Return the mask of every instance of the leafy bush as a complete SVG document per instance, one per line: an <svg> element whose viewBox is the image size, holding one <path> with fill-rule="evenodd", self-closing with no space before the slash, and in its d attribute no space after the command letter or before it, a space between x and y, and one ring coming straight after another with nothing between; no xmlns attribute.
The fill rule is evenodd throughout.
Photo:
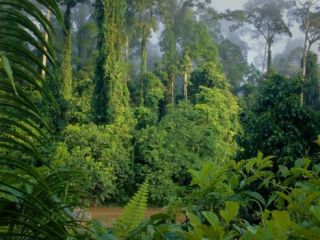
<svg viewBox="0 0 320 240"><path fill-rule="evenodd" d="M132 149L130 142L131 136L126 130L125 126L119 127L114 125L100 126L90 124L88 125L68 125L63 133L64 137L64 142L59 143L54 154L55 164L59 166L65 166L85 171L88 177L85 184L88 188L92 197L96 202L105 203L108 201L121 202L126 200L132 190L130 189L132 176L133 176L131 155Z"/></svg>

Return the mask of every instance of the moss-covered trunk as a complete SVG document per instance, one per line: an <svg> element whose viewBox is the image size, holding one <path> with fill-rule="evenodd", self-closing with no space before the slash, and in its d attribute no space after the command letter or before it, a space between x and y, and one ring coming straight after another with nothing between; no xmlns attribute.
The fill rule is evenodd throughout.
<svg viewBox="0 0 320 240"><path fill-rule="evenodd" d="M99 55L96 68L95 87L93 99L93 103L95 118L97 123L127 123L132 121L131 113L129 103L129 93L126 82L126 72L125 65L123 62L123 56L124 32L123 34L124 17L126 1L124 0L96 0L96 11L98 31L98 42L97 44Z"/></svg>
<svg viewBox="0 0 320 240"><path fill-rule="evenodd" d="M62 67L62 71L63 95L65 99L70 99L72 96L72 46L72 42L71 13L71 6L67 5L64 18L65 24L65 31L64 50L64 54Z"/></svg>

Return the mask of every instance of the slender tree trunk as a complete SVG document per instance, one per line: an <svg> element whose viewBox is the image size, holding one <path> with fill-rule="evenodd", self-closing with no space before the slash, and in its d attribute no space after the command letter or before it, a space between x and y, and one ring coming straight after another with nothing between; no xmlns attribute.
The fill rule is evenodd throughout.
<svg viewBox="0 0 320 240"><path fill-rule="evenodd" d="M47 67L47 57L44 53L42 57L42 62L43 66ZM46 17L49 22L52 14L50 10L48 8L47 12ZM45 79L46 75L46 72L43 68L41 71L41 78L44 79ZM47 32L44 33L45 41L48 42L48 40L49 36ZM48 48L44 47L44 51L47 51L47 49Z"/></svg>
<svg viewBox="0 0 320 240"><path fill-rule="evenodd" d="M146 34L143 34L141 41L141 62L140 79L140 105L142 106L144 103L144 75L147 71L147 39Z"/></svg>
<svg viewBox="0 0 320 240"><path fill-rule="evenodd" d="M188 101L188 79L189 75L187 71L184 72L183 85L183 96L186 102Z"/></svg>
<svg viewBox="0 0 320 240"><path fill-rule="evenodd" d="M167 95L166 100L167 104L171 104L170 103L174 105L175 103L175 93L174 95L175 87L175 75L173 74L169 74L167 86Z"/></svg>
<svg viewBox="0 0 320 240"><path fill-rule="evenodd" d="M128 65L129 63L129 59L130 43L130 38L128 33L127 36L125 38L125 43L124 58L125 64Z"/></svg>
<svg viewBox="0 0 320 240"><path fill-rule="evenodd" d="M130 43L130 38L128 33L125 38L125 44L124 55L124 59L125 65L127 70L126 71L125 83L127 83L128 82L129 72L128 73L129 65L129 59Z"/></svg>
<svg viewBox="0 0 320 240"><path fill-rule="evenodd" d="M272 68L272 54L271 47L271 43L268 43L268 47L267 62L267 73L271 73L270 72Z"/></svg>
<svg viewBox="0 0 320 240"><path fill-rule="evenodd" d="M264 49L263 65L262 66L262 73L264 73L266 65L267 50L267 45L268 47L267 41L264 48Z"/></svg>
<svg viewBox="0 0 320 240"><path fill-rule="evenodd" d="M144 35L141 42L141 77L145 72L146 74L147 68L147 39Z"/></svg>
<svg viewBox="0 0 320 240"><path fill-rule="evenodd" d="M306 72L307 57L308 49L308 38L310 23L310 10L312 2L311 0L308 0L307 5L307 18L305 22L305 26L304 35L305 33L304 40L304 47L302 63L302 78L303 82L305 80Z"/></svg>
<svg viewBox="0 0 320 240"><path fill-rule="evenodd" d="M305 26L304 34L305 32L304 41L304 47L302 63L302 79L301 77L302 85L303 85L305 81L306 75L307 60L308 48L308 38L310 23L310 11L312 3L312 0L308 0L307 5L307 17L305 22ZM300 101L301 107L304 103L304 95L303 88L300 95Z"/></svg>
<svg viewBox="0 0 320 240"><path fill-rule="evenodd" d="M304 47L303 55L302 64L302 78L304 82L304 80L306 75L306 71L307 57L308 49L312 46L308 46L308 38L307 40L308 36L307 36L308 34L306 30L305 34Z"/></svg>
<svg viewBox="0 0 320 240"><path fill-rule="evenodd" d="M77 34L78 43L77 50L77 56L79 60L77 66L77 72L79 72L82 68L82 62L83 54L82 41L79 40L83 38L82 37L81 34Z"/></svg>
<svg viewBox="0 0 320 240"><path fill-rule="evenodd" d="M173 74L171 81L171 102L174 106L175 102L175 77Z"/></svg>
<svg viewBox="0 0 320 240"><path fill-rule="evenodd" d="M72 64L71 60L72 54L72 43L71 14L71 7L67 5L67 6L64 18L65 22L65 30L66 32L64 46L64 56L62 69L63 91L63 95L65 99L70 99L72 96Z"/></svg>
<svg viewBox="0 0 320 240"><path fill-rule="evenodd" d="M184 50L183 71L183 97L184 97L187 104L188 98L188 81L192 66L192 61L190 57L189 58L188 50L186 49Z"/></svg>

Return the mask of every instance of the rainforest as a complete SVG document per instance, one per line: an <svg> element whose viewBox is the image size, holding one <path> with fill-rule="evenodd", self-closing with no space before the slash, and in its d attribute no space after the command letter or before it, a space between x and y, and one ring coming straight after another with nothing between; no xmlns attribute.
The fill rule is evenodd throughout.
<svg viewBox="0 0 320 240"><path fill-rule="evenodd" d="M0 240L248 240L320 240L320 70L318 53L320 49L320 0L0 0Z"/></svg>

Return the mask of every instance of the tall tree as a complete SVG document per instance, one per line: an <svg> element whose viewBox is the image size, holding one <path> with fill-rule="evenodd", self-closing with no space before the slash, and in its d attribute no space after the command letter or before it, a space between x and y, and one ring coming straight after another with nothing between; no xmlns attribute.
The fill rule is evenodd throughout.
<svg viewBox="0 0 320 240"><path fill-rule="evenodd" d="M218 62L218 50L208 29L206 25L198 21L196 15L192 10L192 8L188 8L183 11L181 11L179 16L177 16L177 20L175 24L175 30L177 37L177 41L179 48L178 52L182 62L181 70L183 81L184 88L183 95L187 101L188 91L188 81L192 69L192 65L196 66L194 67L200 66L204 63L209 61Z"/></svg>
<svg viewBox="0 0 320 240"><path fill-rule="evenodd" d="M156 0L135 0L133 1L129 1L132 6L132 9L134 17L133 22L134 27L139 34L140 40L141 55L140 76L140 104L143 105L143 76L147 71L147 42L153 29L155 31L157 26L155 17L156 5Z"/></svg>
<svg viewBox="0 0 320 240"><path fill-rule="evenodd" d="M297 0L293 9L291 12L291 16L299 23L301 29L304 33L304 44L303 48L302 67L302 82L304 83L306 79L307 72L307 61L308 51L310 51L312 46L316 41L320 40L320 10L319 12L320 4L320 0ZM305 103L304 102L304 94L305 93L301 92L301 104Z"/></svg>
<svg viewBox="0 0 320 240"><path fill-rule="evenodd" d="M188 57L193 61L197 56L198 60L208 54L204 54L204 51L211 52L213 57L217 55L214 47L209 50L208 46L212 47L212 41L204 25L199 24L196 22L196 18L192 11L196 8L198 9L203 8L211 1L195 0L158 0L158 6L161 17L166 29L162 33L160 44L162 52L164 53L163 58L163 67L167 75L167 86L166 103L175 103L175 84L177 75L179 70L177 66L180 57L184 58L182 66L184 78L187 79L189 74L188 70L189 67L186 68L186 61ZM188 51L188 56L184 55ZM183 89L188 90L187 86ZM186 81L183 82L186 86Z"/></svg>
<svg viewBox="0 0 320 240"><path fill-rule="evenodd" d="M65 99L70 99L72 96L72 58L72 16L71 11L79 2L83 2L85 0L59 0L59 3L63 4L65 6L64 19L64 44L63 51L62 76L62 88L63 95Z"/></svg>
<svg viewBox="0 0 320 240"><path fill-rule="evenodd" d="M317 12L311 13L310 16L310 22L308 38L308 43L309 41L308 47L308 51L310 51L313 44L320 40L320 4L317 8Z"/></svg>
<svg viewBox="0 0 320 240"><path fill-rule="evenodd" d="M93 106L96 123L104 123L123 122L127 121L130 116L129 101L129 94L126 83L126 76L122 59L122 53L124 40L123 37L123 31L125 20L126 0L96 0L96 11L98 31L97 42L97 47L99 54L96 67L95 86L93 100Z"/></svg>
<svg viewBox="0 0 320 240"><path fill-rule="evenodd" d="M163 59L162 60L164 69L166 73L167 77L167 81L166 88L167 88L166 95L166 103L169 104L174 104L175 102L175 90L176 78L178 70L177 66L178 62L177 43L175 32L174 32L172 27L167 26L162 35L162 38L160 44L161 48L164 53Z"/></svg>
<svg viewBox="0 0 320 240"><path fill-rule="evenodd" d="M244 24L250 24L254 29L254 37L263 37L266 43L267 67L268 73L271 69L272 65L272 53L271 49L277 37L283 35L292 36L289 28L284 19L284 11L289 5L288 1L282 0L278 1L274 0L249 0L245 5L244 10L233 11L228 10L226 15L227 19L231 20L236 22L236 24L232 25L231 29L234 30L244 26Z"/></svg>
<svg viewBox="0 0 320 240"><path fill-rule="evenodd" d="M188 87L189 77L191 73L192 67L192 61L189 55L189 50L187 49L185 49L183 55L182 63L183 81L183 96L186 102L188 101Z"/></svg>
<svg viewBox="0 0 320 240"><path fill-rule="evenodd" d="M163 52L162 65L163 70L165 71L167 76L166 87L166 98L165 100L167 104L172 103L170 104L175 104L175 84L177 72L178 68L177 67L178 56L177 49L177 38L174 29L175 17L180 6L179 5L178 0L171 1L169 0L163 0L165 1L158 0L159 13L164 24L165 28L161 36L160 43L161 51Z"/></svg>
<svg viewBox="0 0 320 240"><path fill-rule="evenodd" d="M77 73L82 70L87 71L88 67L88 59L92 58L92 56L96 48L96 28L94 12L94 8L92 5L91 0L77 5L74 9L74 13L77 17L73 19L73 23L75 30L75 40L74 44L75 46L76 56L75 60Z"/></svg>

